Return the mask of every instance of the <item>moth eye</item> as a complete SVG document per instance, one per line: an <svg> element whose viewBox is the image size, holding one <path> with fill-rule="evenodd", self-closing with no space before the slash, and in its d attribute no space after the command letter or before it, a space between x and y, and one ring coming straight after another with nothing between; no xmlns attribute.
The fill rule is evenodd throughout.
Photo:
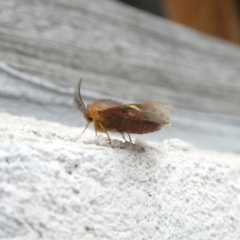
<svg viewBox="0 0 240 240"><path fill-rule="evenodd" d="M84 112L84 117L88 122L92 122L93 120L93 119L90 113L88 112Z"/></svg>
<svg viewBox="0 0 240 240"><path fill-rule="evenodd" d="M89 122L93 121L93 118L89 116L88 117L88 121L91 121Z"/></svg>

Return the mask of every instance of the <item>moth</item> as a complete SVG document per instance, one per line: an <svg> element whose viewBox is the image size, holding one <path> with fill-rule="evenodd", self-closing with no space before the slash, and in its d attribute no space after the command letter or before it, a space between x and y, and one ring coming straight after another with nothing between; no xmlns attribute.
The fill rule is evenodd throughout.
<svg viewBox="0 0 240 240"><path fill-rule="evenodd" d="M111 139L108 132L116 132L120 133L125 141L126 141L124 134L127 134L131 143L132 141L130 134L144 134L154 132L160 130L164 126L171 126L170 118L173 108L171 105L167 104L153 102L139 103L123 104L119 102L111 100L99 100L91 104L86 107L83 102L80 91L82 79L81 78L75 89L74 94L74 102L76 106L83 114L87 122L86 126L82 133L83 133L91 123L93 123L96 135L99 132L107 133L106 134L111 144Z"/></svg>

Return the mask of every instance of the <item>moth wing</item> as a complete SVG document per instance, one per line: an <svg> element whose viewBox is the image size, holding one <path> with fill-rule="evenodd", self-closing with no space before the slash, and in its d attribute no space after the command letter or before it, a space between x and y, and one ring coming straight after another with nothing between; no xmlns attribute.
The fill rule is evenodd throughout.
<svg viewBox="0 0 240 240"><path fill-rule="evenodd" d="M150 103L134 104L136 103L130 104L125 104L110 108L107 108L99 111L99 115L103 117L109 116L113 116L124 119L129 119L143 121L147 121L157 123L161 125L169 125L170 123L170 117L173 110L172 106L168 104L149 102Z"/></svg>
<svg viewBox="0 0 240 240"><path fill-rule="evenodd" d="M87 110L91 115L91 117L97 121L103 122L102 123L106 121L106 116L108 119L109 114L107 114L108 109L113 109L117 107L122 105L122 103L115 101L110 100L106 100L102 99L104 100L99 100L87 106ZM104 114L101 114L102 113Z"/></svg>
<svg viewBox="0 0 240 240"><path fill-rule="evenodd" d="M103 99L104 100L99 100L88 106L95 108L96 108L96 111L100 112L110 109L115 108L119 106L122 106L122 103L120 102L115 101L111 100Z"/></svg>
<svg viewBox="0 0 240 240"><path fill-rule="evenodd" d="M173 111L173 106L169 104L148 102L150 103L147 103L139 104L143 109L142 108L143 115L146 115L146 117L151 119L155 122L164 125L170 125L170 118Z"/></svg>

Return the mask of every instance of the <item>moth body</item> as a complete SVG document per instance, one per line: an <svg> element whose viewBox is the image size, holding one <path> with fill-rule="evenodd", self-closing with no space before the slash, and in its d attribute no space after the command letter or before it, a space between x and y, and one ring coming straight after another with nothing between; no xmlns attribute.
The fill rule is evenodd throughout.
<svg viewBox="0 0 240 240"><path fill-rule="evenodd" d="M80 111L83 112L85 118L87 122L87 124L84 130L88 127L89 124L93 123L94 125L95 132L105 132L111 142L108 132L117 132L123 135L123 139L125 133L128 134L130 142L131 142L130 134L143 134L153 132L160 130L163 126L167 125L171 125L170 120L170 116L172 112L172 106L167 104L151 102L139 104L131 103L133 104L122 104L122 103L110 100L99 100L90 105L89 104L86 108L81 98L80 91L81 80L80 80L76 89L75 88L74 100L75 104Z"/></svg>

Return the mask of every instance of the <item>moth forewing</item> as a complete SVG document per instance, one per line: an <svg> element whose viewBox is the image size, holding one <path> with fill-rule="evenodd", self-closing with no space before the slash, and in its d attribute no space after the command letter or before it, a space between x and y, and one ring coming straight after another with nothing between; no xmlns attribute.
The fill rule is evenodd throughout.
<svg viewBox="0 0 240 240"><path fill-rule="evenodd" d="M156 115L151 117L155 118L156 117L158 121L163 123L163 125L169 125L169 126L171 125L170 120L171 115L173 111L173 109L172 105L166 104L154 103L153 106L154 110L155 108L156 110L155 114L153 110L153 115Z"/></svg>
<svg viewBox="0 0 240 240"><path fill-rule="evenodd" d="M169 105L157 103L148 103L138 104L133 103L121 105L103 110L98 112L99 117L104 120L105 128L110 131L115 131L121 133L126 133L131 134L129 133L143 134L158 131L162 126L170 124L170 115L172 107Z"/></svg>
<svg viewBox="0 0 240 240"><path fill-rule="evenodd" d="M151 102L146 102L148 103L136 104L138 103L125 104L114 107L113 108L103 109L103 111L99 111L99 114L104 117L107 117L109 114L113 116L128 119L132 119L144 121L144 120L159 123L166 123L166 124L170 122L170 117L174 108L171 105L167 104Z"/></svg>

